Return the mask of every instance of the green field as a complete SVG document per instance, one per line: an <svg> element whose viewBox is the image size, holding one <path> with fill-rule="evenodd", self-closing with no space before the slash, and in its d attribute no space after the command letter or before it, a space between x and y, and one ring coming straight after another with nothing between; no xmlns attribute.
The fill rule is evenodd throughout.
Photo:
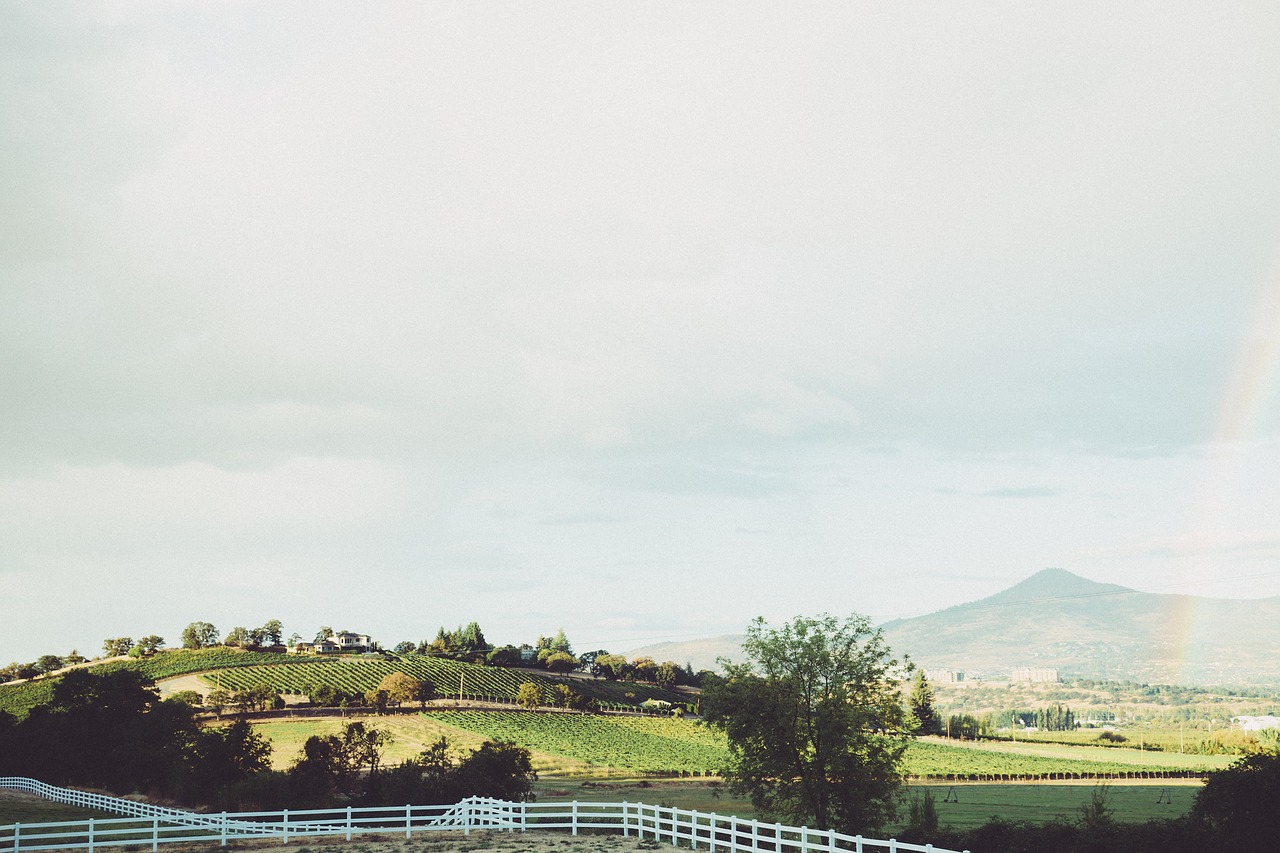
<svg viewBox="0 0 1280 853"><path fill-rule="evenodd" d="M432 712L431 717L445 724L495 740L511 741L540 752L571 758L591 765L642 773L670 773L714 775L726 764L728 755L723 735L698 723L676 718L624 717L553 713L459 711Z"/></svg>
<svg viewBox="0 0 1280 853"><path fill-rule="evenodd" d="M908 774L919 778L944 776L977 777L985 779L1008 777L1060 777L1064 774L1104 774L1126 777L1134 774L1203 772L1227 766L1235 760L1232 756L1183 755L1118 748L1106 748L1045 743L1013 743L1001 741L973 741L961 743L932 738L917 740L909 746L906 763Z"/></svg>
<svg viewBox="0 0 1280 853"><path fill-rule="evenodd" d="M220 672L219 679L223 689L243 690L264 685L283 693L305 693L313 687L326 686L354 695L361 695L376 688L383 677L395 672L403 672L417 678L430 681L440 695L482 701L515 702L521 683L536 683L547 695L556 684L566 684L576 692L592 697L604 707L634 708L649 698L672 702L688 701L682 694L653 685L585 678L560 678L540 672L484 666L429 656L405 655L393 660L310 658L314 663L304 667L288 664L248 666Z"/></svg>

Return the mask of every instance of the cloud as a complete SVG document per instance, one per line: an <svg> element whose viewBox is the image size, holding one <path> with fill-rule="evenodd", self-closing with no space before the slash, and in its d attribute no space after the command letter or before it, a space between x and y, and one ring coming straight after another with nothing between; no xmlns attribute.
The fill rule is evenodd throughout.
<svg viewBox="0 0 1280 853"><path fill-rule="evenodd" d="M1026 486L1022 487L993 489L981 492L978 496L992 498L1012 498L1016 499L1029 498L1041 498L1056 497L1062 494L1061 490L1040 486Z"/></svg>

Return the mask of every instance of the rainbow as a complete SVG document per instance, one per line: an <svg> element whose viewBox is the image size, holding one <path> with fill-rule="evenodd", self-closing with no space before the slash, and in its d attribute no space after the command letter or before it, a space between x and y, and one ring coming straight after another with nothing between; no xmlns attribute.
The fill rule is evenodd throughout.
<svg viewBox="0 0 1280 853"><path fill-rule="evenodd" d="M1179 550L1187 554L1203 553L1232 541L1233 504L1241 499L1243 479L1251 461L1251 440L1256 437L1258 426L1275 390L1274 380L1280 370L1280 260L1263 282L1249 328L1240 343L1218 410L1213 431L1204 450L1204 471L1200 493L1194 504L1186 535L1181 538ZM1197 650L1204 645L1195 641L1198 634L1222 627L1210 625L1196 609L1193 596L1169 596L1169 606L1165 616L1166 634L1179 681L1204 661L1196 659ZM1182 580L1190 584L1189 568Z"/></svg>

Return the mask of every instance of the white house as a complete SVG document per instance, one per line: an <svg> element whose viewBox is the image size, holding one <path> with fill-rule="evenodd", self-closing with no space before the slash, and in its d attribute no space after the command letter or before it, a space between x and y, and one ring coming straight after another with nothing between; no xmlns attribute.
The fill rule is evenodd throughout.
<svg viewBox="0 0 1280 853"><path fill-rule="evenodd" d="M1270 715L1264 716L1238 716L1232 718L1232 722L1238 724L1243 731L1259 731L1267 729L1275 729L1280 728L1280 718Z"/></svg>
<svg viewBox="0 0 1280 853"><path fill-rule="evenodd" d="M370 650L373 644L371 637L367 635L363 635L350 632L342 632L329 637L329 642L334 645L336 652L365 652Z"/></svg>

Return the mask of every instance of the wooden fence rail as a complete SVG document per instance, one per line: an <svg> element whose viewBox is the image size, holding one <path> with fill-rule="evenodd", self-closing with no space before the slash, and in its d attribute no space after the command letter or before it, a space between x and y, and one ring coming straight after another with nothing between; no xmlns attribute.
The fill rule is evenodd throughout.
<svg viewBox="0 0 1280 853"><path fill-rule="evenodd" d="M276 838L283 844L300 837L378 835L438 831L567 831L573 835L607 832L650 839L713 853L957 853L942 848L785 825L642 803L549 802L532 804L473 797L453 805L406 806L207 814L193 813L52 786L22 777L0 777L0 787L25 791L65 803L129 815L119 818L0 826L0 853L31 853L58 850L87 850L128 845L158 850L160 844L203 842L225 846L229 839Z"/></svg>

